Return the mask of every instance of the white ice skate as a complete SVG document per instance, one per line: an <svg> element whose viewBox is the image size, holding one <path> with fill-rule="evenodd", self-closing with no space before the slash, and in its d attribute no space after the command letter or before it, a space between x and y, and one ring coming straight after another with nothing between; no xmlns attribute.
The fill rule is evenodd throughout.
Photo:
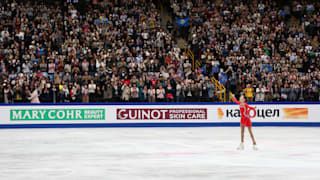
<svg viewBox="0 0 320 180"><path fill-rule="evenodd" d="M240 144L237 148L237 150L244 150L244 145L245 144L241 143Z"/></svg>
<svg viewBox="0 0 320 180"><path fill-rule="evenodd" d="M254 151L258 151L257 145L253 145L253 149Z"/></svg>

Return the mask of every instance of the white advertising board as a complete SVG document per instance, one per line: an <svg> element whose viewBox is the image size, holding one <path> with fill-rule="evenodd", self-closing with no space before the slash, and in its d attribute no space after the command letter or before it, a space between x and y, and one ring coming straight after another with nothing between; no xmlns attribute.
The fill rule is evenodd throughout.
<svg viewBox="0 0 320 180"><path fill-rule="evenodd" d="M129 105L36 105L32 106L30 105L24 106L20 105L0 106L0 125L31 124L109 124L115 123L119 124L138 123L227 123L231 122L235 123L240 121L240 113L238 105L232 105L212 104L202 105L196 104L180 105L174 104L158 105L154 104L148 105L134 105ZM278 105L272 104L259 104L251 106L256 106L256 116L251 119L253 123L258 122L301 122L305 123L312 122L320 122L320 104L282 104Z"/></svg>

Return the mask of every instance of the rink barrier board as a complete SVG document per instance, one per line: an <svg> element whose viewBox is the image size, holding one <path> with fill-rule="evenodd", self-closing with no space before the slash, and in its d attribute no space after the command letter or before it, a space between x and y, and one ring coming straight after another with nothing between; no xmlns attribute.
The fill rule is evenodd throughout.
<svg viewBox="0 0 320 180"><path fill-rule="evenodd" d="M90 105L88 106L101 105L108 106L119 105L123 105L127 106L134 105L236 105L235 103L231 102L180 102L169 102L171 103L163 102L150 103L140 102L118 102L120 103L115 102L111 102L109 103L54 103L56 104L50 103L33 103L35 104L27 103L20 103L8 104L0 103L0 107L3 106L55 106L59 105L66 106L74 106L72 105L81 106L85 106ZM320 102L250 102L247 104L252 105L301 105L320 105Z"/></svg>
<svg viewBox="0 0 320 180"><path fill-rule="evenodd" d="M6 125L0 124L0 129L10 129L33 128L141 128L164 127L218 127L239 127L240 123L233 123L231 122L221 123L217 122L219 123L104 123L100 123L94 124L96 123L78 124L22 124ZM252 123L254 127L320 127L320 122L265 122L254 122L256 123Z"/></svg>
<svg viewBox="0 0 320 180"><path fill-rule="evenodd" d="M0 104L0 129L11 128L88 128L111 127L214 127L239 126L240 119L238 110L239 106L234 103L216 103L209 102L205 103L96 103L42 104ZM258 116L253 119L253 126L278 126L307 127L320 127L320 118L318 118L320 110L320 102L308 102L304 103L300 102L294 103L283 102L281 103L250 103L250 105L257 106ZM70 115L71 111L79 111L79 116L83 116L87 113L86 118L82 117L77 119L72 119L75 114ZM60 119L56 117L49 119L50 115L54 115L59 116L60 113ZM133 119L130 115L135 115L140 118ZM33 116L33 111L38 111L36 116ZM158 119L152 118L152 112ZM38 117L42 111L42 119ZM61 116L67 114L71 116ZM98 114L97 112L103 110Z"/></svg>

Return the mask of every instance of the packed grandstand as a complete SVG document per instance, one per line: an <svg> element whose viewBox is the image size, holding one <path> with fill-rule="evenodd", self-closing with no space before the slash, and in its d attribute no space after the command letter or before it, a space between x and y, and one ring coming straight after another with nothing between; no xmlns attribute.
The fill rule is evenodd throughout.
<svg viewBox="0 0 320 180"><path fill-rule="evenodd" d="M76 0L58 1L38 1L2 0L0 6L0 101L4 103L24 103L109 102L207 102L220 101L219 96L222 92L216 87L222 85L226 90L223 95L229 99L228 95L231 91L237 95L244 94L248 101L319 101L320 59L320 26L319 1L292 1L288 4L270 0L262 1L253 0L225 1L181 0L155 1L139 0L106 0L80 1Z"/></svg>

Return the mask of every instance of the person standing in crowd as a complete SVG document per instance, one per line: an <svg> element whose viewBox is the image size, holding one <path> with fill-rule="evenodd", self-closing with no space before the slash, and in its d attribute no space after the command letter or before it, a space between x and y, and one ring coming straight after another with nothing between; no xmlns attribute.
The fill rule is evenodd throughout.
<svg viewBox="0 0 320 180"><path fill-rule="evenodd" d="M57 102L57 98L58 94L57 93L57 89L55 84L53 84L52 87L51 91L52 93L52 97L53 101L51 101L55 104Z"/></svg>
<svg viewBox="0 0 320 180"><path fill-rule="evenodd" d="M83 87L81 92L82 96L82 102L85 103L89 103L89 94L88 85L86 84L85 83L84 87Z"/></svg>
<svg viewBox="0 0 320 180"><path fill-rule="evenodd" d="M140 94L140 101L143 102L147 102L148 100L148 90L147 85L145 85L142 90Z"/></svg>
<svg viewBox="0 0 320 180"><path fill-rule="evenodd" d="M96 91L97 87L93 80L90 80L90 84L88 85L89 97L90 101L93 102L96 100Z"/></svg>
<svg viewBox="0 0 320 180"><path fill-rule="evenodd" d="M276 83L273 89L274 94L273 95L273 101L279 102L280 100L281 102L281 91L280 86L279 88L277 84Z"/></svg>
<svg viewBox="0 0 320 180"><path fill-rule="evenodd" d="M202 94L201 98L202 96L201 101L208 102L209 98L208 100L208 90L207 85L208 84L204 83L202 85L202 91L201 94Z"/></svg>
<svg viewBox="0 0 320 180"><path fill-rule="evenodd" d="M60 102L65 103L71 102L70 101L69 97L70 93L69 90L66 84L65 83L60 91L60 95L61 99L60 97Z"/></svg>
<svg viewBox="0 0 320 180"><path fill-rule="evenodd" d="M113 85L113 90L112 101L116 102L120 102L121 88L118 82L114 82L112 83Z"/></svg>
<svg viewBox="0 0 320 180"><path fill-rule="evenodd" d="M72 88L70 92L71 96L71 102L74 102L72 103L77 102L81 102L79 100L80 96L80 92L79 85L75 84L77 85L73 85Z"/></svg>
<svg viewBox="0 0 320 180"><path fill-rule="evenodd" d="M174 100L174 90L171 85L172 84L168 84L168 86L166 90L166 101L169 102L173 102Z"/></svg>
<svg viewBox="0 0 320 180"><path fill-rule="evenodd" d="M282 89L281 87L281 101L287 101L288 99L289 87L290 86L286 83Z"/></svg>
<svg viewBox="0 0 320 180"><path fill-rule="evenodd" d="M48 103L52 102L52 96L50 92L50 91L46 85L42 91L41 95L40 96L41 102Z"/></svg>
<svg viewBox="0 0 320 180"><path fill-rule="evenodd" d="M192 89L190 83L186 83L188 84L184 87L184 93L186 98L186 102L191 102L192 100Z"/></svg>
<svg viewBox="0 0 320 180"><path fill-rule="evenodd" d="M245 96L248 102L252 102L253 100L253 91L254 93L253 89L250 84L247 84L246 88L244 90Z"/></svg>
<svg viewBox="0 0 320 180"><path fill-rule="evenodd" d="M20 86L19 83L17 83L13 91L14 98L14 102L17 103L22 103L23 101L23 90Z"/></svg>
<svg viewBox="0 0 320 180"><path fill-rule="evenodd" d="M215 88L213 83L212 80L209 80L208 84L207 82L208 96L211 102L212 100L214 102L215 101L214 96L214 88Z"/></svg>
<svg viewBox="0 0 320 180"><path fill-rule="evenodd" d="M265 89L265 101L267 102L271 102L272 100L273 95L273 91L271 83L268 83Z"/></svg>
<svg viewBox="0 0 320 180"><path fill-rule="evenodd" d="M14 93L12 89L11 90L11 85L9 84L5 86L4 91L4 103L9 104L9 103L13 103L13 97Z"/></svg>
<svg viewBox="0 0 320 180"><path fill-rule="evenodd" d="M4 92L4 86L0 81L0 101L3 102L4 102L4 95L5 97Z"/></svg>
<svg viewBox="0 0 320 180"><path fill-rule="evenodd" d="M194 83L193 90L194 90L193 93L193 101L195 102L199 102L201 98L202 94L201 95L202 91L202 87L200 83L196 83L195 85Z"/></svg>
<svg viewBox="0 0 320 180"><path fill-rule="evenodd" d="M165 98L165 90L162 85L163 84L160 84L158 89L156 91L157 102L164 102Z"/></svg>
<svg viewBox="0 0 320 180"><path fill-rule="evenodd" d="M298 98L299 93L298 88L294 88L293 84L290 84L290 86L288 94L288 100L292 102L296 101Z"/></svg>
<svg viewBox="0 0 320 180"><path fill-rule="evenodd" d="M134 83L130 89L131 101L134 102L138 102L139 94L139 88L138 88L136 83Z"/></svg>
<svg viewBox="0 0 320 180"><path fill-rule="evenodd" d="M298 86L299 92L298 100L300 101L304 101L304 88L302 84L301 84L299 88Z"/></svg>
<svg viewBox="0 0 320 180"><path fill-rule="evenodd" d="M155 102L156 100L156 92L152 85L151 85L149 90L148 88L148 102Z"/></svg>
<svg viewBox="0 0 320 180"><path fill-rule="evenodd" d="M128 84L126 83L125 82L121 88L122 92L121 100L127 102L129 102L130 98L130 88Z"/></svg>
<svg viewBox="0 0 320 180"><path fill-rule="evenodd" d="M255 101L258 102L264 102L265 98L265 92L266 92L264 87L262 83L260 83L256 89Z"/></svg>
<svg viewBox="0 0 320 180"><path fill-rule="evenodd" d="M31 103L40 103L39 96L39 90L36 88L35 87L32 91L32 92L28 98L29 99Z"/></svg>
<svg viewBox="0 0 320 180"><path fill-rule="evenodd" d="M176 84L176 102L184 102L184 92L183 88L184 90L184 85L182 81Z"/></svg>
<svg viewBox="0 0 320 180"><path fill-rule="evenodd" d="M104 86L102 88L104 100L106 102L111 102L111 101L113 97L113 88L111 82L108 80Z"/></svg>
<svg viewBox="0 0 320 180"><path fill-rule="evenodd" d="M95 101L93 102L102 102L103 100L103 93L100 87L101 86L97 86L96 90Z"/></svg>

